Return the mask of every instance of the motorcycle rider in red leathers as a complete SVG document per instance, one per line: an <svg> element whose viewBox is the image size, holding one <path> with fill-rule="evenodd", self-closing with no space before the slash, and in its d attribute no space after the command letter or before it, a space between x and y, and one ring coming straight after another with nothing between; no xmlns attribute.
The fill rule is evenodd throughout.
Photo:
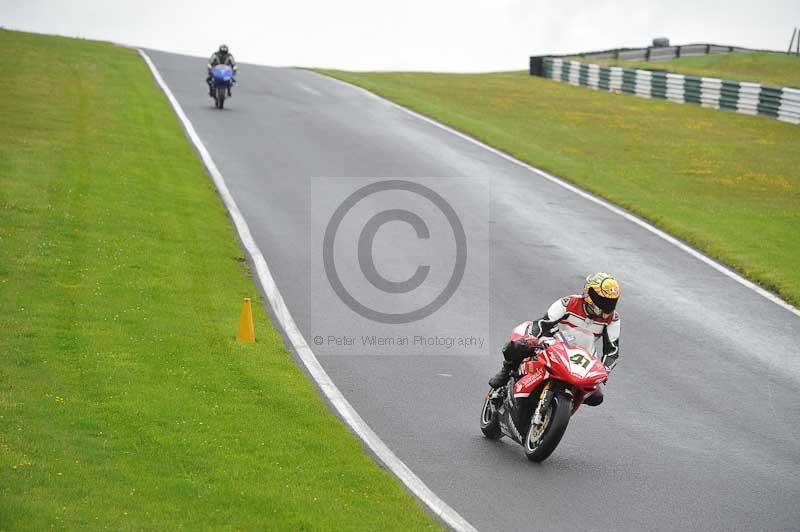
<svg viewBox="0 0 800 532"><path fill-rule="evenodd" d="M620 296L619 282L611 275L600 272L586 277L582 294L568 296L554 302L543 317L532 324L530 335L516 341L506 343L502 350L504 359L502 369L488 382L492 388L499 388L507 382L511 371L521 363L523 359L532 355L534 348L543 337L551 337L559 330L575 337L576 343L586 348L589 352L601 354L601 360L610 373L616 364L619 352L620 319L615 309ZM597 392L588 397L583 403L592 406L597 406L603 402L603 391L599 387Z"/></svg>

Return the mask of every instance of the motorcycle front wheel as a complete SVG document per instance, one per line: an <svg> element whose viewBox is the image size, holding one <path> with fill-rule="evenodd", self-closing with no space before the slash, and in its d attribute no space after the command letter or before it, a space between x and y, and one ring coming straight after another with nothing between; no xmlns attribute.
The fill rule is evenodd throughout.
<svg viewBox="0 0 800 532"><path fill-rule="evenodd" d="M489 439L500 439L503 435L500 428L499 415L490 398L491 390L484 402L481 415L480 426L482 432L485 437Z"/></svg>
<svg viewBox="0 0 800 532"><path fill-rule="evenodd" d="M551 455L560 441L567 427L571 416L572 398L562 393L557 393L553 398L548 409L543 414L543 421L539 426L531 423L524 441L524 447L526 456L530 461L541 462Z"/></svg>

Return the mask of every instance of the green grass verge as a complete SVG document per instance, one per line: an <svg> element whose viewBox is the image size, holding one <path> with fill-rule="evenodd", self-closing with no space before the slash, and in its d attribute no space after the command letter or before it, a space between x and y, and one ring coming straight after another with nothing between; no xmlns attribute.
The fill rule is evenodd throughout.
<svg viewBox="0 0 800 532"><path fill-rule="evenodd" d="M0 530L88 529L385 530L434 529L440 528L393 477L373 462L356 438L335 417L293 361L259 303L254 305L258 342L251 347L232 340L243 298L256 292L224 208L168 104L135 51L101 43L0 31L0 48L15 59L13 86L0 101L0 484Z"/></svg>
<svg viewBox="0 0 800 532"><path fill-rule="evenodd" d="M575 58L583 62L611 66L619 66L630 68L664 70L675 73L761 83L786 87L800 87L800 56L775 52L737 52L678 58L666 61L652 61L601 60L590 58Z"/></svg>
<svg viewBox="0 0 800 532"><path fill-rule="evenodd" d="M363 73L322 70L327 74L363 87L460 130L519 159L560 176L639 215L743 273L747 277L776 292L795 305L800 305L800 239L796 238L800 222L800 127L775 120L597 91L536 77L520 72L483 74Z"/></svg>

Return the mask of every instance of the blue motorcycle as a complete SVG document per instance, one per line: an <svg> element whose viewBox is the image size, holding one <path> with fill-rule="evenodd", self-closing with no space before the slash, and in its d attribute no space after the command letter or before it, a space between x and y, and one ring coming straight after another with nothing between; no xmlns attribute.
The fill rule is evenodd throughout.
<svg viewBox="0 0 800 532"><path fill-rule="evenodd" d="M211 74L211 95L215 101L215 107L219 109L223 109L225 99L231 94L230 90L234 82L234 70L228 65L221 64L213 67Z"/></svg>

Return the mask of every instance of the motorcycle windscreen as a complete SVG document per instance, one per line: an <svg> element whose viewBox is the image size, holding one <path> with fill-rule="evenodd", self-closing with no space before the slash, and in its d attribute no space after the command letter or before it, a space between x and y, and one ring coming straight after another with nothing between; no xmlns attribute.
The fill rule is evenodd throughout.
<svg viewBox="0 0 800 532"><path fill-rule="evenodd" d="M217 81L227 81L232 78L233 72L231 68L227 65L216 65L212 70L212 74L213 78Z"/></svg>

